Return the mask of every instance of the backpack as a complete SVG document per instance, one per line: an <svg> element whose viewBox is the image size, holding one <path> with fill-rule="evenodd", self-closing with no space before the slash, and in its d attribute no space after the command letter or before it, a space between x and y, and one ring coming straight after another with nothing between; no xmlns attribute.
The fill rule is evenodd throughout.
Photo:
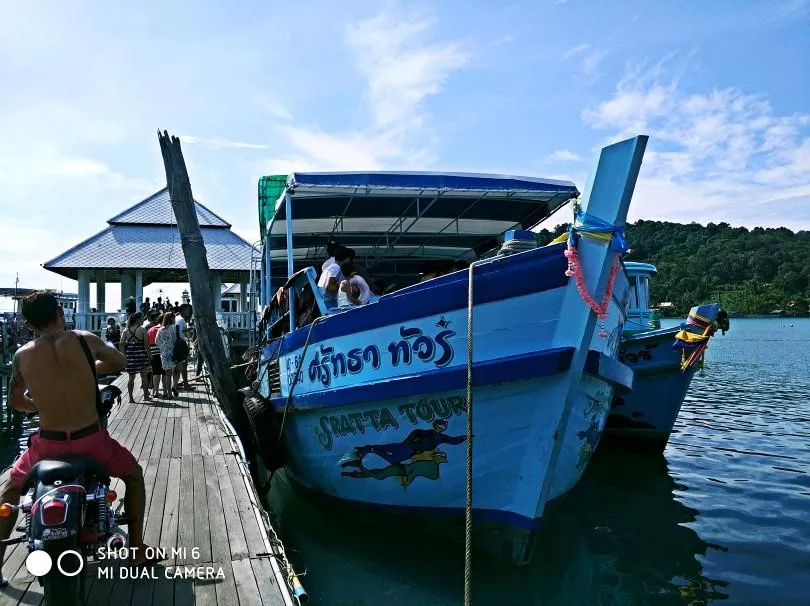
<svg viewBox="0 0 810 606"><path fill-rule="evenodd" d="M176 364L187 360L189 355L190 349L186 341L181 338L179 331L179 326L175 323L176 335L175 342L172 354L172 359Z"/></svg>

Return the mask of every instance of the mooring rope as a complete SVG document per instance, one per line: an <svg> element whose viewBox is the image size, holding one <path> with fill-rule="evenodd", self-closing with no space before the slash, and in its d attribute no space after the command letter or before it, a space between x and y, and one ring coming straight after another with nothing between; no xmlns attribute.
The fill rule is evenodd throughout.
<svg viewBox="0 0 810 606"><path fill-rule="evenodd" d="M288 392L288 395L286 400L279 432L279 441L281 440L283 432L284 425L294 389L298 382L298 378L300 374L302 366L304 362L306 353L314 326L321 320L330 316L320 316L311 323L307 336L301 357L297 366L293 381ZM280 353L281 344L278 349Z"/></svg>
<svg viewBox="0 0 810 606"><path fill-rule="evenodd" d="M466 490L465 513L465 559L464 582L464 606L471 606L472 602L472 509L473 487L473 383L472 379L473 363L473 277L474 267L486 260L480 260L470 264L468 271L467 349L467 383L466 387L467 409L466 442Z"/></svg>

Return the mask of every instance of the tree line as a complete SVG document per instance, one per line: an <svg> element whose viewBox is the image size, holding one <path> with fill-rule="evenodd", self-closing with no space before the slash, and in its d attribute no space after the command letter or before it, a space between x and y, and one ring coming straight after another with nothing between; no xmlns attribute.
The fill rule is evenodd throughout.
<svg viewBox="0 0 810 606"><path fill-rule="evenodd" d="M810 231L794 232L786 228L732 227L726 222L703 225L696 223L683 224L668 222L641 220L627 226L626 235L630 250L624 260L653 263L659 271L651 281L651 303L672 302L674 314L683 315L695 304L719 300L726 310L755 315L765 315L781 309L788 315L807 315L810 304ZM541 245L547 243L568 229L568 225L559 225L552 231L544 229L537 236Z"/></svg>

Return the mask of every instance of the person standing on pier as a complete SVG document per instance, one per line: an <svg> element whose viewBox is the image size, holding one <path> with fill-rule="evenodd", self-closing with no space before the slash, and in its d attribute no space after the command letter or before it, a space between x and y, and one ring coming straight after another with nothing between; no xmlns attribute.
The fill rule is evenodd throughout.
<svg viewBox="0 0 810 606"><path fill-rule="evenodd" d="M192 316L192 306L185 303L179 306L179 313L176 318L175 323L178 328L178 336L190 346L189 327L188 323ZM182 382L179 387L186 391L194 390L188 383L188 357L184 360L176 361L175 380L175 386L179 383L180 376L182 376Z"/></svg>
<svg viewBox="0 0 810 606"><path fill-rule="evenodd" d="M9 404L17 411L40 413L40 430L31 437L30 445L15 462L0 495L0 503L16 504L20 501L22 481L35 463L45 459L58 459L72 455L90 457L104 466L110 476L121 478L126 486L125 511L132 520L129 525L129 547L137 547L135 564L155 563L146 560L143 539L143 526L145 507L145 486L142 468L130 451L110 436L107 430L100 425L96 406L97 384L82 345L83 340L94 359L96 373L105 374L122 370L126 362L125 356L89 331L65 331L64 311L52 293L38 291L23 297L21 310L28 329L39 331L39 338L22 346L14 356L8 393ZM0 519L0 541L8 538L16 525L18 516L16 511L8 517ZM5 554L5 546L0 546L0 571ZM0 587L7 585L0 572Z"/></svg>
<svg viewBox="0 0 810 606"><path fill-rule="evenodd" d="M127 327L122 334L119 348L125 355L127 361L126 370L129 375L128 388L130 403L135 401L133 396L135 376L140 374L144 400L150 401L148 373L149 367L148 351L149 347L147 332L141 325L141 313L134 313L129 316Z"/></svg>
<svg viewBox="0 0 810 606"><path fill-rule="evenodd" d="M117 348L120 341L121 333L115 318L108 318L105 336L107 342L111 343L115 347Z"/></svg>
<svg viewBox="0 0 810 606"><path fill-rule="evenodd" d="M169 399L173 396L178 397L179 393L176 388L176 384L173 384L175 363L173 358L177 329L175 325L174 312L166 311L163 317L162 326L157 334L156 343L159 349L163 371L163 392L164 398Z"/></svg>

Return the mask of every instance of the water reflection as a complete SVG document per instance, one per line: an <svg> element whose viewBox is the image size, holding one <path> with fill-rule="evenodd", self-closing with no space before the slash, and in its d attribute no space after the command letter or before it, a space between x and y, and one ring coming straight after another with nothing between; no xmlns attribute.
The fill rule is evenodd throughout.
<svg viewBox="0 0 810 606"><path fill-rule="evenodd" d="M706 543L689 525L697 522L699 511L684 505L676 495L689 489L671 477L664 455L643 456L607 449L594 458L582 482L571 495L570 502L560 505L568 510L563 514L577 517L589 550L598 561L596 587L599 604L622 604L639 603L640 596L655 596L656 603L678 603L701 604L710 599L723 599L728 597L723 590L728 583L705 577L701 563L710 549L725 551L723 546Z"/></svg>
<svg viewBox="0 0 810 606"><path fill-rule="evenodd" d="M727 597L723 590L725 583L705 577L701 563L709 549L724 549L704 542L688 524L695 522L699 513L678 500L675 493L688 489L671 478L663 455L642 457L610 450L596 455L582 481L568 497L547 512L530 565L516 568L477 552L474 556L474 598L476 604L548 605L669 603L694 604ZM384 604L388 606L427 604L459 604L463 593L463 549L458 543L442 540L404 527L400 518L326 505L296 494L282 473L275 479L269 502L277 515L284 541L297 568L309 567L304 583L315 604Z"/></svg>

